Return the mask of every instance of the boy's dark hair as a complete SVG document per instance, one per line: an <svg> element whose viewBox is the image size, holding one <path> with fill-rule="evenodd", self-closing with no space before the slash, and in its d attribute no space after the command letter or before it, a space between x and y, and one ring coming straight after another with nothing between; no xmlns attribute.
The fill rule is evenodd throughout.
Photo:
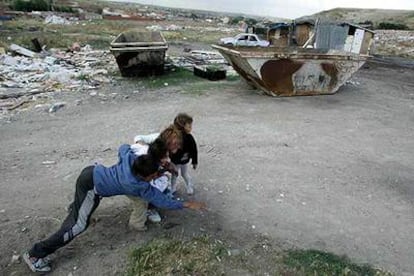
<svg viewBox="0 0 414 276"><path fill-rule="evenodd" d="M181 130L184 130L184 127L187 123L192 124L193 120L193 118L189 115L186 113L180 113L175 117L174 121L174 125Z"/></svg>
<svg viewBox="0 0 414 276"><path fill-rule="evenodd" d="M132 168L132 173L136 176L147 177L152 174L153 174L158 171L159 166L157 161L151 156L147 154L139 156L135 159Z"/></svg>
<svg viewBox="0 0 414 276"><path fill-rule="evenodd" d="M158 138L152 142L149 146L147 154L151 156L156 162L158 162L163 158L167 156L168 150L166 142L160 138Z"/></svg>

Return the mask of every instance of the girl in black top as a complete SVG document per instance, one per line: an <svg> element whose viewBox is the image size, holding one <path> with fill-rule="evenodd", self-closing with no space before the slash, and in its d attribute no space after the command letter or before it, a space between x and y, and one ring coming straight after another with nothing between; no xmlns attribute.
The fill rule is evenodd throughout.
<svg viewBox="0 0 414 276"><path fill-rule="evenodd" d="M188 172L188 167L190 160L194 171L197 167L198 163L198 157L197 146L194 138L191 133L192 129L193 118L185 113L179 113L174 120L174 124L182 133L182 145L180 149L174 154L170 155L171 161L176 166L177 170L185 180L187 194L192 195L194 192L194 186L191 178ZM176 184L177 176L173 175L171 181L171 192L175 192L177 189Z"/></svg>

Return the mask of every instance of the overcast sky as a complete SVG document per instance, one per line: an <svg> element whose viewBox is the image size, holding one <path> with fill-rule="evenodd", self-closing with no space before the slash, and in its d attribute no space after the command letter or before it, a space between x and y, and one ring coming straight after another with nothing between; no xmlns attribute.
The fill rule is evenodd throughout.
<svg viewBox="0 0 414 276"><path fill-rule="evenodd" d="M126 0L132 2L171 7L195 9L232 12L242 13L256 15L279 17L292 19L307 15L310 15L321 11L339 7L354 8L391 9L414 10L414 0L393 0L389 1L373 0L285 0L134 0Z"/></svg>

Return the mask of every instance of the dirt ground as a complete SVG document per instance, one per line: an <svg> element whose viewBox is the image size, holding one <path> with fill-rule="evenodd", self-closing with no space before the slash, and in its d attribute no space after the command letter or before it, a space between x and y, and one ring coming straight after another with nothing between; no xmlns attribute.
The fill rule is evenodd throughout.
<svg viewBox="0 0 414 276"><path fill-rule="evenodd" d="M414 69L372 63L359 71L336 95L283 98L276 98L260 95L240 81L221 90L211 89L195 94L181 92L180 87L168 87L153 91L138 90L132 81L125 81L99 90L97 97L85 93L61 93L55 95L56 101L65 101L68 105L54 113L41 112L33 108L0 120L0 188L0 270L2 275L30 275L28 268L23 263L12 263L12 256L20 254L34 243L57 229L73 196L75 181L82 168L95 162L111 165L117 160L117 149L120 144L132 142L133 135L158 131L170 123L178 112L185 111L194 116L193 133L199 145L199 168L192 172L196 187L195 199L207 202L210 209L206 212L185 211L164 212L164 225L150 225L147 233L135 233L128 230L127 223L130 210L127 200L121 196L103 199L94 216L95 221L89 229L68 246L52 255L54 270L50 275L118 275L124 271L128 251L154 237L165 235L188 237L205 233L225 237L240 248L266 240L282 248L313 248L347 255L355 262L366 262L402 275L414 275L414 183ZM263 275L267 271L259 271L254 275Z"/></svg>

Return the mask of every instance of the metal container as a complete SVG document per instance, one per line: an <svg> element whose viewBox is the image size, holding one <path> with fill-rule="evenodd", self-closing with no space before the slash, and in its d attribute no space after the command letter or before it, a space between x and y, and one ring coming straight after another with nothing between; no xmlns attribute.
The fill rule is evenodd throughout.
<svg viewBox="0 0 414 276"><path fill-rule="evenodd" d="M333 94L365 63L370 56L371 47L373 42L374 32L359 26L347 23L318 22L314 28L310 25L301 28L302 24L291 26L282 32L280 24L269 30L268 35L274 43L269 47L237 47L213 45L241 76L250 84L263 90L266 94L274 96L289 96ZM280 43L280 39L284 40L287 36L288 41Z"/></svg>
<svg viewBox="0 0 414 276"><path fill-rule="evenodd" d="M241 47L233 48L213 45L213 48L217 49L240 75L250 84L262 90L267 94L273 96L293 96L327 94L333 94L365 63L369 56L334 50L305 49L301 48L279 48L273 47L263 48Z"/></svg>
<svg viewBox="0 0 414 276"><path fill-rule="evenodd" d="M118 35L110 44L110 50L115 58L122 76L126 77L160 75L164 73L164 66L165 54L168 46L166 41L160 32L146 32L133 30L129 30Z"/></svg>

